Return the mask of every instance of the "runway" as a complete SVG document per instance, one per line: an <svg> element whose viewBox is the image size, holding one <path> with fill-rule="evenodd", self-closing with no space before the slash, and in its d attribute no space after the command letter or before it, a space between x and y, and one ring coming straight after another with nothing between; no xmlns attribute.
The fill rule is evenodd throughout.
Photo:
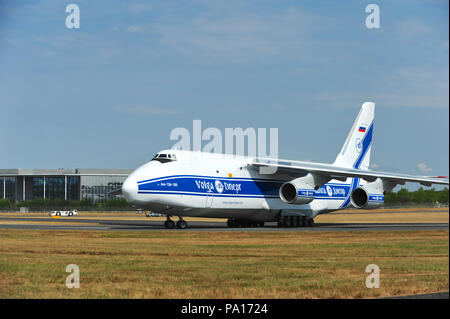
<svg viewBox="0 0 450 319"><path fill-rule="evenodd" d="M327 232L344 231L402 231L411 230L415 231L434 230L449 230L449 223L316 223L314 227L295 227L283 228L277 227L276 223L266 223L265 227L243 228L228 228L225 222L207 221L188 221L188 228L182 230L176 229L166 230L162 221L138 220L96 219L62 218L57 219L36 217L0 217L0 229L24 229L47 230L80 230L103 231L178 231L250 231L254 232L259 231L285 231L298 232L323 231Z"/></svg>
<svg viewBox="0 0 450 319"><path fill-rule="evenodd" d="M424 294L409 295L403 296L396 296L381 298L379 299L449 299L449 292L447 291L448 292L443 292Z"/></svg>

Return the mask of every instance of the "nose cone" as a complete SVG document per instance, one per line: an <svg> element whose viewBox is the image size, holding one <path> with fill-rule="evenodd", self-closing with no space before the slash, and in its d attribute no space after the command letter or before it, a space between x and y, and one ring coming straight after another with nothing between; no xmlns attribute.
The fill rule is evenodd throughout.
<svg viewBox="0 0 450 319"><path fill-rule="evenodd" d="M122 192L125 198L129 203L133 203L136 199L138 190L137 182L129 177L124 181L124 183L122 185Z"/></svg>

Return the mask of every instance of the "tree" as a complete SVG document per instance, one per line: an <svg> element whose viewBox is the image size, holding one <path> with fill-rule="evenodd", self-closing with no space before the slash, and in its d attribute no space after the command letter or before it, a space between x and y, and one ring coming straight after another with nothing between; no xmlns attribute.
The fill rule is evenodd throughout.
<svg viewBox="0 0 450 319"><path fill-rule="evenodd" d="M4 199L0 199L0 209L7 209L11 208L12 204L9 199L5 199L7 198Z"/></svg>

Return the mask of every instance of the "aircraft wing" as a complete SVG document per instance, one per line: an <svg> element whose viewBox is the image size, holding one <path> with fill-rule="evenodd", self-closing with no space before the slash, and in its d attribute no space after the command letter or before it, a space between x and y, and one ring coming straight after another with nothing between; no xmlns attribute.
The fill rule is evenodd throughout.
<svg viewBox="0 0 450 319"><path fill-rule="evenodd" d="M406 182L416 182L426 186L430 186L433 184L449 185L448 177L440 176L435 177L406 175L401 174L368 170L363 170L339 167L334 165L295 161L275 160L264 160L256 159L249 165L255 168L272 168L272 171L276 174L286 174L299 177L309 173L314 173L331 179L344 180L347 178L361 178L369 182L375 181L378 178L402 185ZM263 174L265 172L260 170Z"/></svg>

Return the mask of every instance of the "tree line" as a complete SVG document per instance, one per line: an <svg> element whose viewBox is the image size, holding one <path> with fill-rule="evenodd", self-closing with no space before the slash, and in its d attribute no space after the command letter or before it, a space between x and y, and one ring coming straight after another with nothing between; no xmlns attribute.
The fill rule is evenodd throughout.
<svg viewBox="0 0 450 319"><path fill-rule="evenodd" d="M71 209L84 210L135 210L124 198L110 199L104 202L94 202L91 198L86 198L79 200L45 199L40 198L32 200L22 201L18 203L13 203L8 199L0 199L0 210L19 210L20 207L26 207L30 210L67 210ZM447 188L440 190L420 188L414 192L403 188L396 192L389 192L385 194L385 206L412 206L417 205L422 206L427 205L434 206L438 203L441 205L449 205L449 189Z"/></svg>
<svg viewBox="0 0 450 319"><path fill-rule="evenodd" d="M395 206L434 205L438 203L442 205L449 205L449 190L448 188L437 190L433 188L429 189L423 189L421 186L418 190L414 191L409 191L405 188L400 189L396 192L389 192L385 194L385 206Z"/></svg>
<svg viewBox="0 0 450 319"><path fill-rule="evenodd" d="M20 207L27 207L28 209L37 211L42 210L71 210L75 209L80 210L95 210L99 211L106 210L134 210L135 208L131 207L124 198L112 199L107 200L104 202L94 202L91 198L86 198L79 200L50 199L49 199L38 198L38 199L29 200L13 203L8 199L0 199L0 210L19 210Z"/></svg>

